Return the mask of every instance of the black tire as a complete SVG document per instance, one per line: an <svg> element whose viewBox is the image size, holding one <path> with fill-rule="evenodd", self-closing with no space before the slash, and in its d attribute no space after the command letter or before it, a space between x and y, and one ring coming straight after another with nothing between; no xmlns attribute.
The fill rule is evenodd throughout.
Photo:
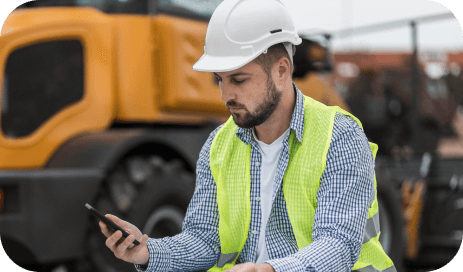
<svg viewBox="0 0 463 272"><path fill-rule="evenodd" d="M148 157L144 156L133 156L124 159L108 176L101 190L95 200L95 207L104 214L109 213L117 216L137 226L142 232L152 238L160 238L168 236L173 236L181 232L183 220L186 210L194 191L194 175L186 171L181 162L177 160L166 162L159 156ZM94 267L93 271L104 272L119 272L136 271L134 265L116 258L112 252L105 245L106 238L101 232L96 220L92 218L88 238L88 260Z"/></svg>
<svg viewBox="0 0 463 272"><path fill-rule="evenodd" d="M380 228L381 232L379 240L386 253L391 259L393 261L397 271L402 271L404 256L404 251L405 247L403 235L403 221L399 191L393 187L393 185L386 179L377 180L377 194L380 219Z"/></svg>

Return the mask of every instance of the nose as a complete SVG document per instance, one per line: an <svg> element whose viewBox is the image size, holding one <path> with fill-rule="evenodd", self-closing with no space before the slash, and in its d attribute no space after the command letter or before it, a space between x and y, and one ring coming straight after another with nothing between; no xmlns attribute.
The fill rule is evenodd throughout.
<svg viewBox="0 0 463 272"><path fill-rule="evenodd" d="M219 86L221 90L221 97L222 101L226 103L231 100L234 99L236 99L236 95L234 92L232 87L225 84L224 84L223 81L219 82Z"/></svg>

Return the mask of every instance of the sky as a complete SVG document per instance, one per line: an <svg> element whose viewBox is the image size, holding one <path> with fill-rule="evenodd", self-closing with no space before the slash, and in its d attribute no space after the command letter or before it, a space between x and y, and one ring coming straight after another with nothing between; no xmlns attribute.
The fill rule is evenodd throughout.
<svg viewBox="0 0 463 272"><path fill-rule="evenodd" d="M317 32L324 31L331 33L341 29L354 28L379 23L419 17L452 12L463 19L462 4L457 3L462 0L441 0L435 1L423 0L332 0L316 1L316 6L312 5L315 1L283 0L293 17L297 30L307 29L309 33L313 31ZM342 39L333 39L332 44L333 51L344 50L355 50L359 49L377 51L385 50L412 51L411 29L409 25L400 28L377 33ZM446 50L463 50L463 36L461 26L457 19L448 19L443 21L418 24L418 44L419 50L433 51Z"/></svg>

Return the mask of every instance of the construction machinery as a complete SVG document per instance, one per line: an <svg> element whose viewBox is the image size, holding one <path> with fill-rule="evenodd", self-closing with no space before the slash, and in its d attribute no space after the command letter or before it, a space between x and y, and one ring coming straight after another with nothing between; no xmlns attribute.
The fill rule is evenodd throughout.
<svg viewBox="0 0 463 272"><path fill-rule="evenodd" d="M376 161L376 173L378 181L378 194L382 194L379 188L388 182L400 196L400 210L388 204L381 211L385 211L393 220L386 220L380 223L382 231L388 230L391 225L395 230L403 228L402 242L403 246L402 264L411 271L422 269L434 269L439 268L451 261L461 247L463 231L463 192L463 150L451 152L446 151L445 139L452 138L463 143L461 115L458 111L458 99L463 90L456 82L462 82L462 78L450 75L439 78L432 78L427 75L418 57L417 28L418 24L426 23L455 18L451 13L442 14L363 27L354 30L338 31L338 37L346 37L350 35L358 35L407 26L411 27L413 52L402 67L389 67L379 64L374 67L361 67L359 75L349 86L346 101L352 112L361 120L368 138L379 145L380 149ZM395 248L399 245L400 238L387 238L390 234L386 234L385 240L391 241ZM402 216L403 223L395 219ZM389 196L382 199L388 202ZM391 234L398 232L393 230Z"/></svg>
<svg viewBox="0 0 463 272"><path fill-rule="evenodd" d="M442 139L449 137L462 137L463 135L455 135L451 123L457 116L457 105L453 97L445 88L444 79L430 79L421 69L418 90L419 98L419 113L417 121L413 121L413 108L410 102L411 91L410 76L410 68L391 68L383 67L378 69L372 68L360 69L360 75L349 87L349 95L347 102L352 111L362 122L369 139L383 148L376 158L376 173L378 179L386 180L400 193L404 226L404 257L409 267L423 266L438 267L449 262L460 248L463 223L460 219L462 214L458 204L463 198L460 182L462 176L463 152L456 156L445 156L441 150L444 146L440 144ZM430 89L439 87L443 89L434 91ZM415 130L419 131L418 137Z"/></svg>
<svg viewBox="0 0 463 272"><path fill-rule="evenodd" d="M38 271L49 271L63 263L69 271L134 271L134 266L119 260L107 249L97 223L87 212L84 206L87 202L104 213L111 213L134 224L151 237L156 238L174 235L181 231L183 218L195 186L195 165L201 148L212 130L227 119L229 114L220 98L220 90L212 74L193 71L191 67L202 56L208 20L220 1L200 1L148 0L41 0L25 4L10 15L3 26L0 41L1 96L0 167L0 187L4 193L3 211L0 215L0 233L4 249L13 261L25 268ZM427 180L436 160L427 157L400 162L387 155L377 159L377 190L380 212L381 229L380 242L399 268L404 258L408 238L403 236L404 220L412 234L417 225L430 224L438 217L459 215L463 206L432 206L438 210L446 208L445 213L426 212L410 225L407 220L422 214L417 202L423 203L424 185L419 193L415 183L416 179ZM333 67L329 51L330 35L306 35L302 32L303 43L296 48L294 81L305 94L328 105L337 105L350 111L348 106L316 72L330 72ZM455 173L457 179L452 181L455 203L460 203L463 173ZM445 239L432 235L439 242L457 244L458 236L453 228L445 231ZM448 195L442 180L442 194L430 195L440 201ZM413 183L402 189L408 178ZM436 176L446 169L437 168ZM409 218L402 214L408 208ZM451 232L453 239L448 238L447 232ZM456 229L461 225L455 219ZM421 241L425 227L419 235Z"/></svg>

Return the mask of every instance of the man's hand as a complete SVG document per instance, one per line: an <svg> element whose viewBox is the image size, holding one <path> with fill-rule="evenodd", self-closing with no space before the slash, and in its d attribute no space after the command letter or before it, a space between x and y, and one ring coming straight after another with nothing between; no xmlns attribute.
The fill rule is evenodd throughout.
<svg viewBox="0 0 463 272"><path fill-rule="evenodd" d="M239 264L234 266L232 269L226 270L226 272L275 272L273 268L270 264L266 263L264 263L260 265L253 263L245 263L243 264Z"/></svg>
<svg viewBox="0 0 463 272"><path fill-rule="evenodd" d="M107 226L104 222L100 221L99 223L102 233L108 238L105 243L108 248L113 252L116 257L120 259L130 263L147 265L149 261L149 252L146 243L148 239L148 235L142 235L141 231L136 227L128 222L124 221L113 215L107 214L105 216L111 220L126 231L130 235L126 238L124 238L121 231L114 232L110 229ZM132 243L136 239L141 243L136 246Z"/></svg>

